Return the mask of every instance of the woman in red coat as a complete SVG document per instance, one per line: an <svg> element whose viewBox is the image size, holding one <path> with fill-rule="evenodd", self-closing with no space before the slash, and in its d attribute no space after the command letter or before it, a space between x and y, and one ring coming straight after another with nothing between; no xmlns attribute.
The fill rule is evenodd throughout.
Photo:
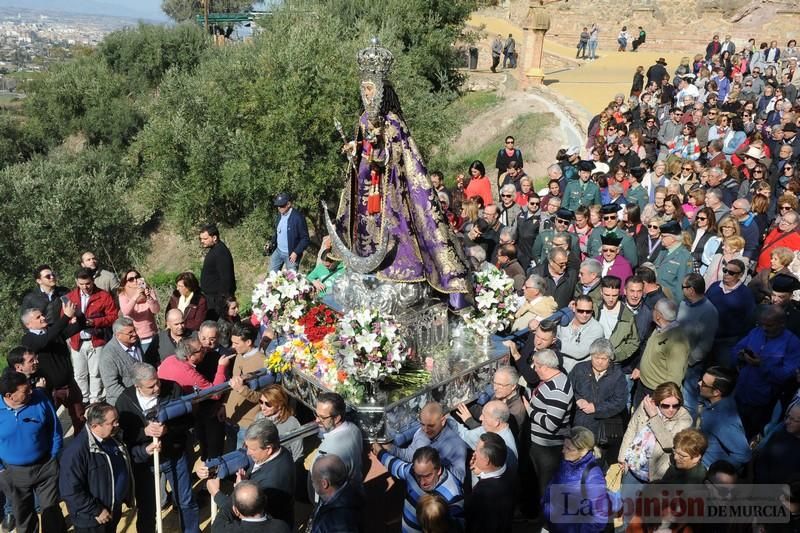
<svg viewBox="0 0 800 533"><path fill-rule="evenodd" d="M207 307L207 302L205 297L201 292L198 280L194 273L190 272L183 272L176 277L176 289L173 293L167 306L166 310L167 314L171 309L176 308L183 312L184 320L184 326L187 331L197 331L202 323L206 319Z"/></svg>

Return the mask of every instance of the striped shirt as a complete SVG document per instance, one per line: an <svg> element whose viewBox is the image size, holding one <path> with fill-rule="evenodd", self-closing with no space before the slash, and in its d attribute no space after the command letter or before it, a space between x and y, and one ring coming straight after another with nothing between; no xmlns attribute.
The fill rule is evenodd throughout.
<svg viewBox="0 0 800 533"><path fill-rule="evenodd" d="M416 513L416 504L425 492L418 484L413 474L412 463L406 462L393 456L385 451L381 451L378 457L380 461L387 469L393 478L405 481L406 485L406 491L402 516L402 533L422 533L421 527L417 520ZM464 501L460 481L444 467L443 472L436 487L431 491L442 496L448 504L450 518L459 522L463 528L464 522Z"/></svg>
<svg viewBox="0 0 800 533"><path fill-rule="evenodd" d="M530 403L531 442L543 446L561 446L568 429L574 400L572 386L567 375L562 372L551 379L540 383L533 392Z"/></svg>

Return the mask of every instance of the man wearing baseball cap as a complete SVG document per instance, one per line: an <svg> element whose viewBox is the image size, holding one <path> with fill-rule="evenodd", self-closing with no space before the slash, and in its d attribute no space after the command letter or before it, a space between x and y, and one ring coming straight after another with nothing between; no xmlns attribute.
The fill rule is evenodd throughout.
<svg viewBox="0 0 800 533"><path fill-rule="evenodd" d="M286 192L281 192L275 198L273 204L277 209L280 215L276 230L266 251L270 254L270 271L279 271L284 265L287 269L296 271L304 251L309 244L309 235L305 218L298 210L293 209L290 197Z"/></svg>

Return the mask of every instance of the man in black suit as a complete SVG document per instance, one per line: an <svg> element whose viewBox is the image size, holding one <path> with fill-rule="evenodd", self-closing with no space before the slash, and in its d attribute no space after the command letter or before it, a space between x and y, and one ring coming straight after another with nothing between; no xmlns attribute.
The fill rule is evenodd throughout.
<svg viewBox="0 0 800 533"><path fill-rule="evenodd" d="M52 397L56 407L63 405L68 410L76 435L84 426L84 410L82 393L74 377L70 351L65 339L79 332L84 326L85 321L82 315L77 317L76 307L68 300L62 307L63 314L57 317L53 323L49 325L43 311L37 308L24 309L21 319L26 331L22 338L22 346L36 354L38 358L38 369L34 375L45 378L45 388ZM9 366L14 366L9 358Z"/></svg>
<svg viewBox="0 0 800 533"><path fill-rule="evenodd" d="M271 518L266 512L266 497L257 484L251 481L241 481L235 486L232 499L226 496L220 496L223 503L219 508L217 516L212 525L212 533L288 533L292 530L282 521Z"/></svg>
<svg viewBox="0 0 800 533"><path fill-rule="evenodd" d="M68 293L70 290L57 284L57 276L48 265L40 265L34 271L34 277L37 287L26 293L22 300L21 311L23 313L29 309L40 309L45 316L48 324L53 324L60 315L62 303L60 297Z"/></svg>
<svg viewBox="0 0 800 533"><path fill-rule="evenodd" d="M276 519L284 521L290 528L294 528L295 466L290 452L281 446L277 428L273 422L267 419L260 419L251 424L246 432L244 441L247 455L254 463L246 469L237 472L237 480L248 479L257 484L267 499L267 513ZM198 477L207 480L207 489L220 508L225 497L220 491L220 480L216 478L208 479L208 469L204 466L197 469Z"/></svg>
<svg viewBox="0 0 800 533"><path fill-rule="evenodd" d="M157 449L161 452L159 457L161 474L166 477L172 490L173 500L180 516L183 533L199 531L199 508L192 492L191 470L187 457L187 436L192 423L190 415L172 419L163 424L153 420L150 414L156 412L159 406L179 398L182 394L180 387L175 382L159 379L153 365L136 361L131 370L133 386L126 387L116 402L123 440L129 452L133 471L136 501L138 508L136 529L137 533L155 533L155 514L159 506L159 498L154 489L153 453Z"/></svg>
<svg viewBox="0 0 800 533"><path fill-rule="evenodd" d="M207 318L215 320L225 312L225 301L227 297L235 295L236 289L236 283L233 258L227 246L220 239L219 230L215 224L207 224L202 226L199 235L199 239L203 248L207 249L207 254L204 260L201 272L200 285L208 304Z"/></svg>
<svg viewBox="0 0 800 533"><path fill-rule="evenodd" d="M513 493L513 473L507 471L505 465L508 452L506 444L498 434L488 432L481 435L470 465L473 474L478 479L471 493L465 500L466 533L511 533L514 500Z"/></svg>
<svg viewBox="0 0 800 533"><path fill-rule="evenodd" d="M355 533L362 531L360 521L363 511L364 499L357 487L349 482L347 467L338 455L328 454L321 457L314 462L311 473L311 482L315 492L319 496L319 501L313 512L311 533L320 533L336 531L345 531Z"/></svg>

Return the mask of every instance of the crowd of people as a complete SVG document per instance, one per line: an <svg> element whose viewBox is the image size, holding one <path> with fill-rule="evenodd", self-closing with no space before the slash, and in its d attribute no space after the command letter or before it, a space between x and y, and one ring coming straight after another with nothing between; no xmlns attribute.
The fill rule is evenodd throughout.
<svg viewBox="0 0 800 533"><path fill-rule="evenodd" d="M214 224L201 227L198 239L207 252L199 279L191 272L180 273L166 306L135 268L118 276L102 268L92 251L81 256L72 289L61 286L54 269L42 264L33 271L34 288L21 301L22 344L7 354L8 368L0 377L0 456L5 528L27 533L41 531L66 531L62 500L76 532L115 532L125 506L136 506L136 531L155 532L157 513L171 500L184 533L200 531L200 505L212 499L218 510L211 531L295 531L295 498L307 481L312 510L309 532L375 532L379 526L365 523L365 473L378 461L405 488L400 517L403 532L510 532L516 519L554 531L604 531L614 526L610 472L621 475L621 493L652 484L698 485L711 492L745 483L789 485L783 499L789 523L762 525L766 531L796 531L800 514L800 314L795 298L798 289L800 155L797 57L792 40L785 49L749 42L738 55L732 42L715 37L704 52L669 75L665 59L637 71L629 100L619 94L589 125L587 147L560 149L538 193L512 135L498 151L492 173L478 160L448 188L441 172L430 173L432 188L471 269L477 271L493 264L512 278L521 303L507 332L508 364L498 367L485 393L475 402L448 407L432 401L421 408L418 422L387 445L366 445L340 394L322 393L308 416L322 433L319 448L307 454L301 442L280 440L301 426L293 401L279 384L251 389L247 376L264 366L264 334L250 320L240 321L233 259ZM305 219L284 192L273 200L279 216L274 238L265 248L271 269L297 269L310 242ZM202 400L191 415L158 421L157 408L183 395L227 383L229 392ZM343 269L324 239L311 276L317 292L324 293ZM572 523L552 488L565 487L594 503L591 515ZM208 461L236 448L250 459L231 472L237 482L231 492ZM658 524L661 530L736 530L741 524L694 525L666 514ZM622 528L632 532L656 529L637 515L624 515ZM68 446L55 410L62 405L70 415L73 434ZM155 483L154 455L165 484ZM202 479L205 501L193 484Z"/></svg>

